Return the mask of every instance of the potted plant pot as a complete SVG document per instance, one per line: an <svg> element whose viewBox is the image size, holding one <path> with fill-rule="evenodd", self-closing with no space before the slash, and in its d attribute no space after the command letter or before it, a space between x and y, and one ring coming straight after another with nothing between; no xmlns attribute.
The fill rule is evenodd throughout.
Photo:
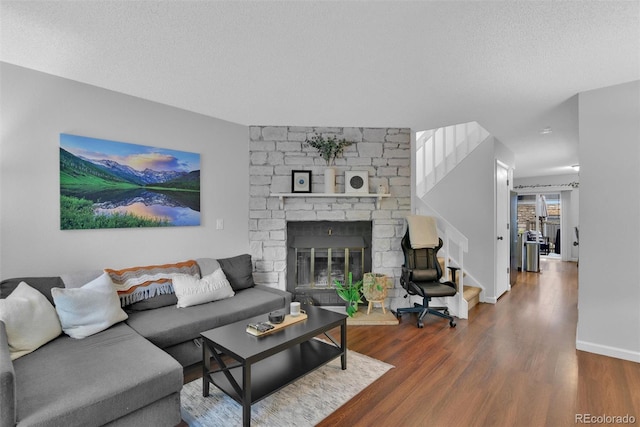
<svg viewBox="0 0 640 427"><path fill-rule="evenodd" d="M387 284L387 276L383 274L377 273L365 273L363 279L362 292L365 297L368 301L382 301L386 298L388 293Z"/></svg>

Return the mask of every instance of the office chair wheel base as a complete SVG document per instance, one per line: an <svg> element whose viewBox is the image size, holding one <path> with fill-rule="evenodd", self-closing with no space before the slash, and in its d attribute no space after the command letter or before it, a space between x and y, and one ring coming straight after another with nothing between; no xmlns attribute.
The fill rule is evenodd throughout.
<svg viewBox="0 0 640 427"><path fill-rule="evenodd" d="M449 309L446 309L442 312L446 315L449 315L450 314L448 310Z"/></svg>
<svg viewBox="0 0 640 427"><path fill-rule="evenodd" d="M417 327L419 328L423 328L424 326L423 322L422 321L418 321L417 323Z"/></svg>
<svg viewBox="0 0 640 427"><path fill-rule="evenodd" d="M449 323L452 328L456 326L456 324L452 319Z"/></svg>

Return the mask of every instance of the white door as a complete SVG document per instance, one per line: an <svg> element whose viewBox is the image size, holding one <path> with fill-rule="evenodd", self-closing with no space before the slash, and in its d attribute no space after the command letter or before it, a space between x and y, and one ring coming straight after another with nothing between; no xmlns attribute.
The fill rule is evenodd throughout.
<svg viewBox="0 0 640 427"><path fill-rule="evenodd" d="M496 222L495 226L496 234L496 244L495 249L496 269L495 274L496 288L496 292L495 296L496 300L504 293L510 289L509 277L510 259L510 251L509 208L509 198L508 171L507 167L499 162L496 162Z"/></svg>

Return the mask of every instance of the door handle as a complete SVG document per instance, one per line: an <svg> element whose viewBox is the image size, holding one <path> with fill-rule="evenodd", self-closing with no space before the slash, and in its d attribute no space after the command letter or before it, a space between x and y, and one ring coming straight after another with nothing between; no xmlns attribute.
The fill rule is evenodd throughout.
<svg viewBox="0 0 640 427"><path fill-rule="evenodd" d="M498 235L497 240L503 240L503 236L499 236Z"/></svg>

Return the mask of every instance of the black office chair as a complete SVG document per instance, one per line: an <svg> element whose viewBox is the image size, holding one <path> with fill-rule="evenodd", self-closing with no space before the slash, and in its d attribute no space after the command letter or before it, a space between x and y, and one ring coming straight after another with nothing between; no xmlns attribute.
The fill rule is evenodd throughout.
<svg viewBox="0 0 640 427"><path fill-rule="evenodd" d="M407 292L406 298L410 295L417 295L423 298L423 304L415 303L413 307L400 308L396 309L396 317L400 318L404 313L418 313L417 327L423 328L423 318L429 313L449 320L450 327L455 327L456 323L446 307L430 307L429 303L432 297L444 297L455 296L457 292L455 281L456 267L451 267L453 282L449 281L441 282L442 270L437 258L437 252L443 247L443 241L439 238L438 246L434 248L413 249L410 242L408 229L401 242L401 246L404 253L405 263L402 267L401 285Z"/></svg>

